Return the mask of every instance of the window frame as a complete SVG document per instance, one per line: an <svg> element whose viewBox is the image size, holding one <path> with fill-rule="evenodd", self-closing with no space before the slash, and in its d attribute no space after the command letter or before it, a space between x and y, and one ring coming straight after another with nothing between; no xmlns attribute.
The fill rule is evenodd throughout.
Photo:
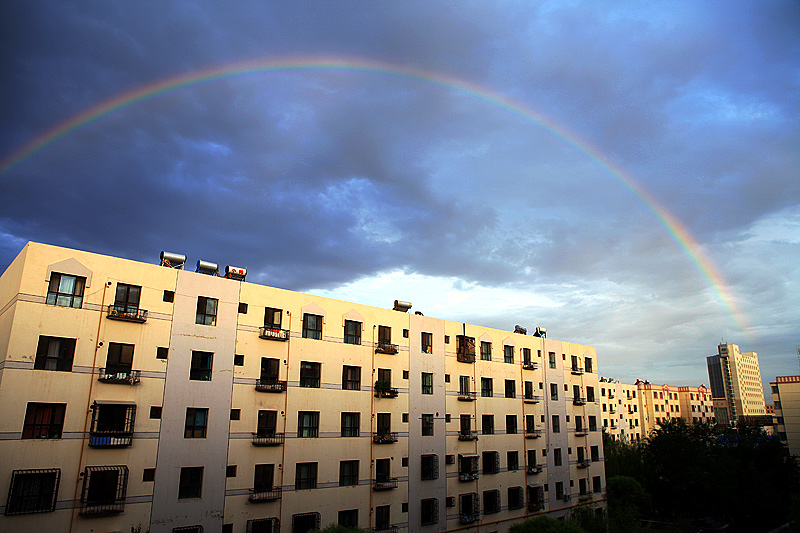
<svg viewBox="0 0 800 533"><path fill-rule="evenodd" d="M186 409L184 433L184 438L206 438L207 434L209 408L187 407Z"/></svg>
<svg viewBox="0 0 800 533"><path fill-rule="evenodd" d="M297 438L319 438L319 425L320 411L298 411L298 415Z"/></svg>
<svg viewBox="0 0 800 533"><path fill-rule="evenodd" d="M305 338L317 340L322 340L323 321L323 316L310 313L303 313L302 332L302 338Z"/></svg>
<svg viewBox="0 0 800 533"><path fill-rule="evenodd" d="M59 439L62 437L66 405L65 403L56 403L28 402L26 408L26 412L23 424L21 439Z"/></svg>
<svg viewBox="0 0 800 533"><path fill-rule="evenodd" d="M48 289L45 302L50 305L80 309L82 306L87 278L82 276L55 272L51 272L48 284ZM66 282L73 281L72 287L66 286Z"/></svg>
<svg viewBox="0 0 800 533"><path fill-rule="evenodd" d="M493 397L493 379L489 377L481 377L481 397L486 397L490 398Z"/></svg>
<svg viewBox="0 0 800 533"><path fill-rule="evenodd" d="M317 488L318 464L317 462L296 462L295 483L295 490L308 490Z"/></svg>
<svg viewBox="0 0 800 533"><path fill-rule="evenodd" d="M434 414L421 414L421 436L434 436Z"/></svg>
<svg viewBox="0 0 800 533"><path fill-rule="evenodd" d="M341 430L340 437L360 437L360 412L341 412Z"/></svg>
<svg viewBox="0 0 800 533"><path fill-rule="evenodd" d="M361 391L361 367L357 366L343 365L342 374L342 390L346 390Z"/></svg>
<svg viewBox="0 0 800 533"><path fill-rule="evenodd" d="M488 361L492 361L492 343L487 341L481 341L480 348L480 356L481 360Z"/></svg>
<svg viewBox="0 0 800 533"><path fill-rule="evenodd" d="M510 364L514 364L514 345L504 345L504 363Z"/></svg>
<svg viewBox="0 0 800 533"><path fill-rule="evenodd" d="M55 511L61 472L60 468L53 468L49 469L19 469L13 470L4 514L7 516L14 515L39 513Z"/></svg>
<svg viewBox="0 0 800 533"><path fill-rule="evenodd" d="M112 512L120 512L124 510L129 472L127 465L115 465L113 466L85 466L83 474L83 484L80 501L80 514L98 514ZM111 485L116 485L111 498L107 493L102 498L98 498L97 492L103 492ZM116 472L117 476L114 482L105 473ZM98 479L102 480L94 482L102 486L92 486L93 481Z"/></svg>
<svg viewBox="0 0 800 533"><path fill-rule="evenodd" d="M422 353L427 354L433 354L433 334L429 332L421 332L421 349Z"/></svg>
<svg viewBox="0 0 800 533"><path fill-rule="evenodd" d="M196 381L211 381L213 373L213 366L214 352L209 352L196 350L192 350L191 355L189 380Z"/></svg>
<svg viewBox="0 0 800 533"><path fill-rule="evenodd" d="M321 384L321 362L301 361L300 365L299 386L305 388L320 388Z"/></svg>
<svg viewBox="0 0 800 533"><path fill-rule="evenodd" d="M216 322L219 306L219 300L215 298L203 296L198 296L196 311L196 319L195 324L199 325L216 326Z"/></svg>
<svg viewBox="0 0 800 533"><path fill-rule="evenodd" d="M357 345L361 345L361 335L363 326L362 322L346 319L344 322L344 331L343 342L346 344Z"/></svg>
<svg viewBox="0 0 800 533"><path fill-rule="evenodd" d="M204 466L192 466L190 467L181 467L180 471L178 493L178 500L198 499L202 497L202 490L204 474Z"/></svg>
<svg viewBox="0 0 800 533"><path fill-rule="evenodd" d="M355 486L359 484L359 460L340 460L339 479L339 486Z"/></svg>
<svg viewBox="0 0 800 533"><path fill-rule="evenodd" d="M433 395L433 373L423 372L421 374L421 394L428 395Z"/></svg>
<svg viewBox="0 0 800 533"><path fill-rule="evenodd" d="M39 337L34 364L34 369L52 371L71 372L73 367L75 350L77 339L40 335Z"/></svg>

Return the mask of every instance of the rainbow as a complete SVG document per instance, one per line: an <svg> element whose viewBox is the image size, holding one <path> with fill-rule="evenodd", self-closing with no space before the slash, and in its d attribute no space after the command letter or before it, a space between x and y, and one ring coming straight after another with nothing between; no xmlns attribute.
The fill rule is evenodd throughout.
<svg viewBox="0 0 800 533"><path fill-rule="evenodd" d="M300 71L352 71L401 77L465 94L518 116L542 128L589 158L600 170L613 178L639 198L710 286L716 298L741 331L747 334L749 329L744 319L744 315L717 269L683 225L627 174L603 155L601 151L554 121L515 100L472 83L452 77L411 67L363 59L345 58L290 58L256 60L233 63L184 74L129 91L86 110L49 130L4 158L0 164L0 177L72 132L111 114L165 94L196 85L253 73Z"/></svg>

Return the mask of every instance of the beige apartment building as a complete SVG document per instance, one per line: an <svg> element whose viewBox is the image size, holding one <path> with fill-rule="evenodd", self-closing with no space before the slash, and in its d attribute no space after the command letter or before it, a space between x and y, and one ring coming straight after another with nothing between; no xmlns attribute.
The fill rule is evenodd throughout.
<svg viewBox="0 0 800 533"><path fill-rule="evenodd" d="M736 421L741 417L761 421L765 420L766 414L763 388L757 354L753 352L740 352L739 346L732 344L719 344L718 349L718 354L707 357L708 371L713 400L713 405L717 422L721 424L729 424Z"/></svg>
<svg viewBox="0 0 800 533"><path fill-rule="evenodd" d="M38 532L143 531L158 532L301 532L335 522L375 531L506 531L511 524L540 512L562 517L579 504L603 505L605 485L596 353L592 347L530 335L423 316L397 301L394 309L378 308L244 282L245 270L229 266L221 277L215 264L199 262L195 273L182 268L186 257L162 253L161 264L150 264L29 242L0 279L0 443L1 531Z"/></svg>
<svg viewBox="0 0 800 533"><path fill-rule="evenodd" d="M623 383L617 380L601 378L600 382L603 418L603 431L609 434L614 439L631 442L638 442L646 435L641 424L640 400L637 386Z"/></svg>
<svg viewBox="0 0 800 533"><path fill-rule="evenodd" d="M777 376L776 381L770 383L774 408L775 433L789 448L790 454L800 457L800 376Z"/></svg>

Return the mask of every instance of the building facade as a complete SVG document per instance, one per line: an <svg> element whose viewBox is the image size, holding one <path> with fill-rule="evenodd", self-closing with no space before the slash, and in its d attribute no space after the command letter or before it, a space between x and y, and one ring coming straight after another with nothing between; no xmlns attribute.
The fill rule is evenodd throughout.
<svg viewBox="0 0 800 533"><path fill-rule="evenodd" d="M29 242L0 279L0 487L7 491L0 531L143 531L304 532L333 522L378 531L505 531L515 522L540 513L563 516L575 506L603 502L605 485L596 353L592 347L388 309L383 309L244 282L240 268L218 277L215 265L198 262L198 273L176 268L176 255L162 254L162 266Z"/></svg>
<svg viewBox="0 0 800 533"><path fill-rule="evenodd" d="M777 376L776 381L770 383L771 390L774 407L774 432L789 448L790 454L800 457L800 376Z"/></svg>
<svg viewBox="0 0 800 533"><path fill-rule="evenodd" d="M632 442L637 442L647 435L641 423L640 399L637 386L620 382L616 380L601 378L601 391L603 419L603 431L609 434L614 439Z"/></svg>
<svg viewBox="0 0 800 533"><path fill-rule="evenodd" d="M763 421L766 415L763 388L757 354L753 352L740 352L739 346L732 344L720 344L716 355L706 357L716 419L719 424L730 424L742 417Z"/></svg>

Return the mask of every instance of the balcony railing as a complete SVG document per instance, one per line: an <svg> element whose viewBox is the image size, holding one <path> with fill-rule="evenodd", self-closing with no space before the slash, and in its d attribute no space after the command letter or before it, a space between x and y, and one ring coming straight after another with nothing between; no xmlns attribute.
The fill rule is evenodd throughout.
<svg viewBox="0 0 800 533"><path fill-rule="evenodd" d="M459 480L467 482L472 481L479 479L479 474L476 470L472 472L459 472Z"/></svg>
<svg viewBox="0 0 800 533"><path fill-rule="evenodd" d="M543 465L529 465L527 468L527 473L532 475L541 473L543 470Z"/></svg>
<svg viewBox="0 0 800 533"><path fill-rule="evenodd" d="M584 373L584 369L580 367L574 366L571 369L571 373L574 375L580 375Z"/></svg>
<svg viewBox="0 0 800 533"><path fill-rule="evenodd" d="M373 444L390 444L394 443L398 441L398 432L377 432L373 434Z"/></svg>
<svg viewBox="0 0 800 533"><path fill-rule="evenodd" d="M394 489L398 487L398 478L387 478L389 479L373 480L373 490L377 491L388 490Z"/></svg>
<svg viewBox="0 0 800 533"><path fill-rule="evenodd" d="M141 371L137 370L131 370L108 368L100 368L98 375L98 381L105 383L121 384L134 385L140 382Z"/></svg>
<svg viewBox="0 0 800 533"><path fill-rule="evenodd" d="M287 341L290 336L290 330L271 327L264 326L259 328L259 337L263 339L281 341Z"/></svg>
<svg viewBox="0 0 800 533"><path fill-rule="evenodd" d="M609 390L608 394L608 398L610 399L614 399L615 398L615 394Z"/></svg>
<svg viewBox="0 0 800 533"><path fill-rule="evenodd" d="M144 323L147 318L147 310L124 305L110 304L108 308L107 318L117 320L140 323Z"/></svg>
<svg viewBox="0 0 800 533"><path fill-rule="evenodd" d="M474 512L472 513L464 513L460 514L460 522L463 524L472 523L478 521L480 518L480 512Z"/></svg>
<svg viewBox="0 0 800 533"><path fill-rule="evenodd" d="M474 363L476 358L475 354L463 353L458 353L457 356L457 361L459 362L470 363Z"/></svg>
<svg viewBox="0 0 800 533"><path fill-rule="evenodd" d="M270 490L260 490L250 489L250 494L248 500L251 502L257 503L273 501L281 499L282 493L282 487L275 487Z"/></svg>
<svg viewBox="0 0 800 533"><path fill-rule="evenodd" d="M255 391L262 392L281 393L285 391L287 386L287 382L278 380L266 379L260 379L256 381L255 387Z"/></svg>
<svg viewBox="0 0 800 533"><path fill-rule="evenodd" d="M584 460L579 460L577 463L577 467L580 468L586 468L590 465L590 461L587 459L582 459Z"/></svg>
<svg viewBox="0 0 800 533"><path fill-rule="evenodd" d="M397 388L393 388L389 387L390 388L374 388L374 397L379 398L397 398L399 394L399 390Z"/></svg>
<svg viewBox="0 0 800 533"><path fill-rule="evenodd" d="M279 446L284 444L285 440L285 433L280 433L270 432L262 433L254 432L252 435L252 444L255 446Z"/></svg>
<svg viewBox="0 0 800 533"><path fill-rule="evenodd" d="M89 502L85 503L81 503L79 514L85 517L89 517L102 516L124 512L125 503L123 499L119 501L110 501L107 503L93 503Z"/></svg>
<svg viewBox="0 0 800 533"><path fill-rule="evenodd" d="M90 433L90 438L88 444L91 447L105 448L120 447L126 447L132 445L132 432L124 431L94 431Z"/></svg>
<svg viewBox="0 0 800 533"><path fill-rule="evenodd" d="M573 398L573 405L580 406L582 406L586 404L586 402L585 398L577 397L575 398Z"/></svg>
<svg viewBox="0 0 800 533"><path fill-rule="evenodd" d="M478 433L477 429L472 431L462 431L459 433L458 440L461 441L471 441L478 440Z"/></svg>
<svg viewBox="0 0 800 533"><path fill-rule="evenodd" d="M609 407L609 413L611 414L615 414L617 410L614 407L610 406Z"/></svg>
<svg viewBox="0 0 800 533"><path fill-rule="evenodd" d="M537 404L541 402L543 398L541 396L527 395L524 398L524 403L529 404Z"/></svg>
<svg viewBox="0 0 800 533"><path fill-rule="evenodd" d="M397 525L380 525L370 530L375 533L398 533L399 529Z"/></svg>
<svg viewBox="0 0 800 533"><path fill-rule="evenodd" d="M592 497L591 493L587 493L583 494L580 494L578 498L578 501L584 502L585 501L589 501L593 498Z"/></svg>
<svg viewBox="0 0 800 533"><path fill-rule="evenodd" d="M542 435L542 430L538 429L526 429L525 432L525 438L529 439L533 439L540 438Z"/></svg>
<svg viewBox="0 0 800 533"><path fill-rule="evenodd" d="M529 361L523 361L523 369L530 370L535 370L539 367L537 362Z"/></svg>
<svg viewBox="0 0 800 533"><path fill-rule="evenodd" d="M458 400L461 401L475 401L477 398L477 391L460 391L458 396Z"/></svg>
<svg viewBox="0 0 800 533"><path fill-rule="evenodd" d="M392 355L398 353L398 345L386 342L379 342L374 349L376 353L388 354Z"/></svg>
<svg viewBox="0 0 800 533"><path fill-rule="evenodd" d="M576 436L586 436L588 433L588 428L582 427L584 428L576 428L575 433Z"/></svg>

